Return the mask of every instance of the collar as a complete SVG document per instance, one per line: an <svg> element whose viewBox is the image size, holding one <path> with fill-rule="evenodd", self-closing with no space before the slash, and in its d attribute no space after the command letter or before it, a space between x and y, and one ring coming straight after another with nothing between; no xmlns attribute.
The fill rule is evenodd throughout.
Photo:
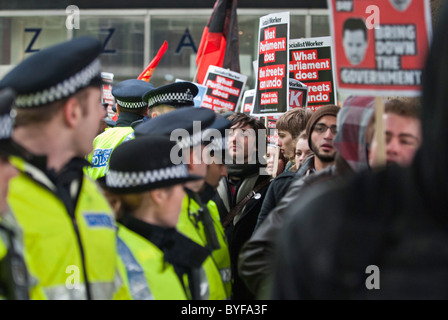
<svg viewBox="0 0 448 320"><path fill-rule="evenodd" d="M120 222L127 228L143 237L158 247L164 254L164 259L171 264L191 268L199 268L208 255L208 250L181 234L174 228L166 228L147 223L133 217L130 213L126 213Z"/></svg>
<svg viewBox="0 0 448 320"><path fill-rule="evenodd" d="M133 122L140 120L144 117L141 115L129 112L123 111L123 109L120 109L120 113L118 116L115 127L130 127Z"/></svg>

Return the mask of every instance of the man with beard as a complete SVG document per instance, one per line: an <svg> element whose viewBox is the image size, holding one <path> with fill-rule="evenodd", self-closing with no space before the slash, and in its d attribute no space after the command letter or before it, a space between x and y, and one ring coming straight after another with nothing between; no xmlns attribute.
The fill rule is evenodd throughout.
<svg viewBox="0 0 448 320"><path fill-rule="evenodd" d="M274 190L268 190L267 196L263 202L255 230L257 229L271 211L275 208L287 191L292 181L304 177L321 170L327 167L333 163L336 151L333 146L333 142L336 132L336 117L340 108L335 105L326 105L316 110L308 120L305 131L310 149L314 154L305 159L299 170L293 175L282 175L281 186L279 187L274 184L269 188Z"/></svg>

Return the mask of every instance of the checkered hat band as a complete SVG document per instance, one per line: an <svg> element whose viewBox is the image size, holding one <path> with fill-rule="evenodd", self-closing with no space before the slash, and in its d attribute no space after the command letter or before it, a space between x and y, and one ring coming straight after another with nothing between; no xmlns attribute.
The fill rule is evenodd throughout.
<svg viewBox="0 0 448 320"><path fill-rule="evenodd" d="M7 113L6 115L0 116L0 139L8 139L11 137L13 124L13 118L11 118Z"/></svg>
<svg viewBox="0 0 448 320"><path fill-rule="evenodd" d="M167 103L174 101L182 102L187 101L193 102L193 100L194 96L188 91L189 92L181 93L170 93L160 94L160 95L149 98L148 102L148 106L151 106L157 104L166 102Z"/></svg>
<svg viewBox="0 0 448 320"><path fill-rule="evenodd" d="M174 166L160 169L141 172L125 172L110 170L106 176L106 182L107 186L114 188L125 188L142 186L151 183L159 182L179 178L184 178L188 177L188 171L187 167L183 164Z"/></svg>
<svg viewBox="0 0 448 320"><path fill-rule="evenodd" d="M122 101L117 99L117 101L118 105L122 107L131 109L135 108L139 108L147 106L147 104L146 103L141 101L139 102L130 102Z"/></svg>
<svg viewBox="0 0 448 320"><path fill-rule="evenodd" d="M178 146L182 149L187 148L191 148L196 146L202 143L202 137L203 131L199 131L194 134L187 139L182 139L182 140L177 142Z"/></svg>
<svg viewBox="0 0 448 320"><path fill-rule="evenodd" d="M36 93L18 95L15 101L16 107L33 107L53 102L62 99L71 95L79 89L88 85L93 78L99 75L100 71L100 60L97 58L81 71L60 83L52 87Z"/></svg>

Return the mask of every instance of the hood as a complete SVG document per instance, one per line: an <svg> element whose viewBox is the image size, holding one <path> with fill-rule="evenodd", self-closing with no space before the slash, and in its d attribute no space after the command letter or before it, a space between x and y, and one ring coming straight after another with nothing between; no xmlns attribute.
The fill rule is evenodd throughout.
<svg viewBox="0 0 448 320"><path fill-rule="evenodd" d="M421 116L423 140L420 150L417 152L413 166L417 173L422 189L426 193L431 193L433 197L435 192L445 200L448 193L448 31L448 3L444 2L438 22L426 61L425 67L423 72L422 89L422 112Z"/></svg>
<svg viewBox="0 0 448 320"><path fill-rule="evenodd" d="M369 168L366 137L366 132L368 124L374 113L375 101L375 97L349 96L344 102L342 107L337 116L337 133L334 141L334 145L340 155L349 165L355 172Z"/></svg>

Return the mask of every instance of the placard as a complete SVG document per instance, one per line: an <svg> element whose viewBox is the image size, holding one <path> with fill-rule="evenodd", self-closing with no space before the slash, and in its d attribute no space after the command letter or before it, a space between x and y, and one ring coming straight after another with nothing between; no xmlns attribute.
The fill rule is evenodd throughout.
<svg viewBox="0 0 448 320"><path fill-rule="evenodd" d="M422 72L432 33L430 6L430 0L378 0L374 1L358 0L327 0L330 13L330 26L335 50L336 64L336 74L338 90L347 94L383 96L417 96L421 94Z"/></svg>
<svg viewBox="0 0 448 320"><path fill-rule="evenodd" d="M288 108L288 81L289 77L287 68L289 59L289 28L290 16L289 12L283 12L260 17L259 28L258 59L258 68L256 84L256 93L252 115L266 116L280 114L286 112Z"/></svg>
<svg viewBox="0 0 448 320"><path fill-rule="evenodd" d="M208 108L217 111L221 109L226 109L234 112L239 103L243 93L247 79L245 75L232 71L215 66L209 66L204 82L204 86L207 88L202 101L201 107Z"/></svg>
<svg viewBox="0 0 448 320"><path fill-rule="evenodd" d="M307 86L303 83L297 80L290 78L289 81L289 109L298 108L302 108L306 109L307 108L308 100L308 86Z"/></svg>
<svg viewBox="0 0 448 320"><path fill-rule="evenodd" d="M251 90L246 90L243 95L243 97L241 101L241 106L240 104L239 112L241 112L247 115L250 115L252 110L255 94L256 90L254 89L249 89Z"/></svg>
<svg viewBox="0 0 448 320"><path fill-rule="evenodd" d="M331 37L314 37L316 38L296 39L290 40L289 45L290 54L289 67L289 78L304 83L308 88L308 92L307 106L310 110L314 111L321 106L329 104L337 104L337 94L335 82L335 75L333 66L334 58L332 47L332 42Z"/></svg>

